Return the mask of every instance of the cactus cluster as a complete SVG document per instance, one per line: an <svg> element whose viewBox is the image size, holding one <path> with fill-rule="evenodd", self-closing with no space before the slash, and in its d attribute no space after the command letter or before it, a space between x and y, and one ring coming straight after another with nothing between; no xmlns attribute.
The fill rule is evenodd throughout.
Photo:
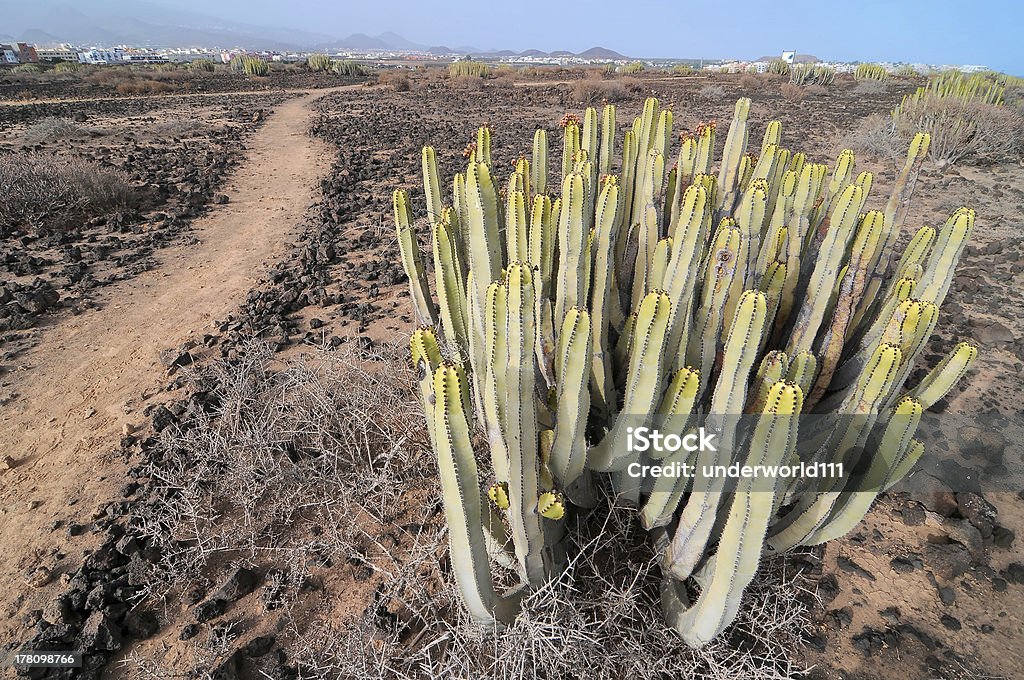
<svg viewBox="0 0 1024 680"><path fill-rule="evenodd" d="M204 72L213 72L215 69L215 65L213 61L209 59L196 59L188 63L188 69L193 71Z"/></svg>
<svg viewBox="0 0 1024 680"><path fill-rule="evenodd" d="M77 73L82 71L82 65L77 62L71 62L63 61L55 64L53 71L56 73Z"/></svg>
<svg viewBox="0 0 1024 680"><path fill-rule="evenodd" d="M665 619L691 647L705 644L732 621L762 556L843 536L864 516L876 495L907 473L924 450L914 436L921 414L962 377L977 351L961 344L917 386L904 385L936 326L938 311L976 216L962 207L940 228L920 227L899 256L894 250L929 138L918 134L883 209L867 209L873 174L856 171L853 153L844 149L832 170L782 146L782 125L771 121L757 147L748 141L749 99L738 100L716 171L713 153L720 128L711 122L685 133L674 149L673 113L652 97L619 140L614 105L564 117L561 164L550 163L548 132L537 129L530 156L519 156L507 180L497 177L489 127L480 127L446 201L433 147L421 151L432 273L424 265L408 195L401 189L392 195L398 238L419 327L410 338L420 397L439 468L453 571L467 608L482 623L514 619L524 595L565 569L572 517L595 502L595 484L609 484L622 503L632 506L660 556ZM763 481L673 477L639 478L627 473L633 464L767 465L846 461L853 472L840 478ZM719 447L674 453L634 452L627 444L633 425L692 435L704 423L720 434ZM497 568L518 574L519 586L502 592Z"/></svg>
<svg viewBox="0 0 1024 680"><path fill-rule="evenodd" d="M695 69L691 65L687 64L677 64L672 67L672 74L682 76L690 76L696 73Z"/></svg>
<svg viewBox="0 0 1024 680"><path fill-rule="evenodd" d="M449 76L454 77L465 76L485 78L491 76L491 67L483 63L470 60L463 60L454 62L449 65Z"/></svg>
<svg viewBox="0 0 1024 680"><path fill-rule="evenodd" d="M904 64L895 69L893 75L898 78L908 79L919 78L922 74L915 68L908 64Z"/></svg>
<svg viewBox="0 0 1024 680"><path fill-rule="evenodd" d="M332 60L329 55L321 53L309 55L306 61L307 68L314 72L328 72L332 70Z"/></svg>
<svg viewBox="0 0 1024 680"><path fill-rule="evenodd" d="M820 64L795 64L790 69L789 78L792 83L799 86L810 85L819 85L823 86L833 84L835 77L835 70L831 67Z"/></svg>
<svg viewBox="0 0 1024 680"><path fill-rule="evenodd" d="M233 56L229 63L229 67L233 72L240 73L250 76L265 76L269 74L270 68L268 63L262 59L245 54L241 54Z"/></svg>
<svg viewBox="0 0 1024 680"><path fill-rule="evenodd" d="M791 71L791 65L787 62L781 59L775 59L768 63L767 72L771 74L788 77Z"/></svg>
<svg viewBox="0 0 1024 680"><path fill-rule="evenodd" d="M636 75L642 73L645 69L644 63L640 61L635 61L625 64L619 67L619 71L626 74Z"/></svg>
<svg viewBox="0 0 1024 680"><path fill-rule="evenodd" d="M867 63L863 63L858 65L854 72L854 78L859 81L866 80L873 80L883 82L888 79L889 73L887 69L879 64Z"/></svg>
<svg viewBox="0 0 1024 680"><path fill-rule="evenodd" d="M342 76L363 76L367 75L367 69L360 63L350 60L332 60L330 63L330 69L334 74Z"/></svg>
<svg viewBox="0 0 1024 680"><path fill-rule="evenodd" d="M914 93L906 95L894 111L894 117L899 116L902 112L930 99L953 101L965 104L974 103L997 105L1003 104L1008 77L1001 74L979 73L968 75L960 71L953 70L943 72L929 79L927 84L918 88Z"/></svg>

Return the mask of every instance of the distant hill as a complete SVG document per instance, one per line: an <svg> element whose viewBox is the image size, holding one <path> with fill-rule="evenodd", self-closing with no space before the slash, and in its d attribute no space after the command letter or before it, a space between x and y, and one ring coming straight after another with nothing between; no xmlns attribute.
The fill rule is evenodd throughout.
<svg viewBox="0 0 1024 680"><path fill-rule="evenodd" d="M590 59L600 59L612 61L625 59L626 57L618 52L602 47L597 46L575 55L581 58Z"/></svg>

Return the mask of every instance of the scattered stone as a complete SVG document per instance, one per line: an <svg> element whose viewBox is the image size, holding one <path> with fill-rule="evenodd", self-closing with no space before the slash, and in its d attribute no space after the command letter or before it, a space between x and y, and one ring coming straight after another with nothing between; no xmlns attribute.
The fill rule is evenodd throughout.
<svg viewBox="0 0 1024 680"><path fill-rule="evenodd" d="M875 581L874 575L869 571L865 569L851 559L844 556L837 557L837 566L842 570L848 573L853 573L871 581Z"/></svg>
<svg viewBox="0 0 1024 680"><path fill-rule="evenodd" d="M972 561L971 555L965 547L957 543L948 544L925 544L924 549L924 560L936 575L944 580L951 580L963 574L971 567Z"/></svg>
<svg viewBox="0 0 1024 680"><path fill-rule="evenodd" d="M138 639L147 639L156 633L159 628L159 623L157 617L152 611L146 610L133 610L126 615L124 623L125 632L132 637Z"/></svg>
<svg viewBox="0 0 1024 680"><path fill-rule="evenodd" d="M270 652L276 641L275 635L264 635L252 639L243 647L243 653L249 657L260 657Z"/></svg>
<svg viewBox="0 0 1024 680"><path fill-rule="evenodd" d="M944 613L940 618L940 623L949 630L958 631L962 629L962 624L958 619L947 613Z"/></svg>
<svg viewBox="0 0 1024 680"><path fill-rule="evenodd" d="M919 526L924 523L926 516L924 508L919 503L911 503L902 509L901 516L903 523L908 526Z"/></svg>
<svg viewBox="0 0 1024 680"><path fill-rule="evenodd" d="M214 594L213 599L219 599L229 602L234 602L255 590L259 584L262 578L259 572L241 566L232 572Z"/></svg>
<svg viewBox="0 0 1024 680"><path fill-rule="evenodd" d="M195 607L195 614L197 622L202 623L206 622L224 614L226 610L227 601L217 598L213 598L203 602Z"/></svg>
<svg viewBox="0 0 1024 680"><path fill-rule="evenodd" d="M890 565L892 569L898 573L903 574L912 572L916 569L914 562L910 559L906 557L897 557L890 560Z"/></svg>
<svg viewBox="0 0 1024 680"><path fill-rule="evenodd" d="M945 606L950 606L955 602L956 596L954 589L950 587L944 586L938 588L938 592L940 600Z"/></svg>
<svg viewBox="0 0 1024 680"><path fill-rule="evenodd" d="M1003 575L1008 582L1018 584L1024 585L1024 564L1016 562L1008 565Z"/></svg>
<svg viewBox="0 0 1024 680"><path fill-rule="evenodd" d="M153 428L156 432L160 432L176 422L176 418L162 403L154 408L151 416Z"/></svg>
<svg viewBox="0 0 1024 680"><path fill-rule="evenodd" d="M196 637L200 631L200 626L195 623L185 624L179 635L179 640L185 641Z"/></svg>
<svg viewBox="0 0 1024 680"><path fill-rule="evenodd" d="M1015 532L1003 526L996 526L993 530L992 538L994 546L1001 548L1007 549L1011 548L1015 539Z"/></svg>
<svg viewBox="0 0 1024 680"><path fill-rule="evenodd" d="M122 636L120 628L103 611L95 611L87 619L79 635L79 642L84 649L94 649L110 651L119 649L122 643Z"/></svg>

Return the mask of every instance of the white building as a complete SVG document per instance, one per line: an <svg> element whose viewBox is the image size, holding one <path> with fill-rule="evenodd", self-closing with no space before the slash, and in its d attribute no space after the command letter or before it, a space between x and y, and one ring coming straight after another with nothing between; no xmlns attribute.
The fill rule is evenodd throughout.
<svg viewBox="0 0 1024 680"><path fill-rule="evenodd" d="M69 61L71 62L78 61L78 51L72 47L67 45L63 45L53 48L37 48L37 53L40 61Z"/></svg>
<svg viewBox="0 0 1024 680"><path fill-rule="evenodd" d="M20 62L18 53L13 45L5 44L0 44L0 63L17 64Z"/></svg>
<svg viewBox="0 0 1024 680"><path fill-rule="evenodd" d="M78 55L79 62L85 64L102 64L123 63L126 61L124 51L120 48L113 48L111 49L92 49L81 52Z"/></svg>

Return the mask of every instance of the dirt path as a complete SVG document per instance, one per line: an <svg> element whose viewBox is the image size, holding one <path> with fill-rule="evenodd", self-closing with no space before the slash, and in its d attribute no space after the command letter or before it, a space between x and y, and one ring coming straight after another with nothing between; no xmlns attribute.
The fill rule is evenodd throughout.
<svg viewBox="0 0 1024 680"><path fill-rule="evenodd" d="M231 199L194 223L192 232L201 243L171 247L159 253L160 267L109 289L102 309L64 320L43 332L37 345L20 359L21 366L10 377L19 397L0 408L0 641L10 641L29 611L45 606L60 575L78 567L82 548L98 542L92 535L70 537L68 527L75 523L87 526L102 503L118 498L124 466L116 452L123 427L143 424L142 401L159 391L164 368L159 363L159 351L174 346L233 310L264 269L264 263L281 253L315 197L319 178L325 174L332 159L327 145L307 135L311 101L333 90L322 90L283 102L248 143L247 155L222 190ZM13 458L13 468L5 469L4 456ZM65 521L54 529L56 519Z"/></svg>

